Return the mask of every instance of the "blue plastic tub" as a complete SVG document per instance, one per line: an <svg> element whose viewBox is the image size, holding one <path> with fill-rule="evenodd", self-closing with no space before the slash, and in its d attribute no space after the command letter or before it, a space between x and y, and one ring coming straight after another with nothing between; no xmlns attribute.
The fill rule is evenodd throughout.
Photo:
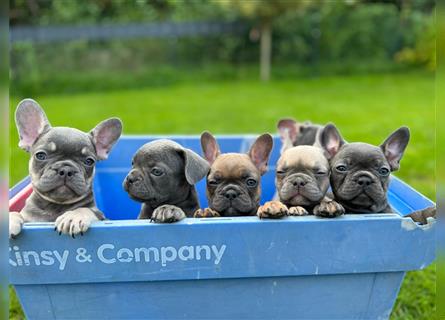
<svg viewBox="0 0 445 320"><path fill-rule="evenodd" d="M385 319L389 316L406 271L424 268L435 259L434 222L420 227L409 218L403 218L403 214L430 206L432 202L398 179L392 178L389 195L390 203L401 214L379 214L347 215L334 219L323 219L312 216L287 218L280 220L260 220L255 217L196 219L186 219L178 223L164 225L135 220L141 205L131 200L120 186L130 167L132 154L143 144L158 137L139 136L121 138L108 160L98 164L95 181L95 193L98 206L111 221L97 222L84 236L74 239L56 234L52 223L28 223L19 238L10 242L10 277L28 319L97 319L101 318L152 319L201 319L205 318L234 319L246 318L255 319ZM226 136L217 138L223 152L246 152L255 136ZM263 201L271 199L274 193L274 165L279 157L280 141L275 137L275 145L271 159L270 171L262 178ZM194 136L173 137L179 143L201 153L199 138ZM206 206L205 181L201 181L197 186L202 207ZM17 197L26 185L26 181L10 192L10 197Z"/></svg>

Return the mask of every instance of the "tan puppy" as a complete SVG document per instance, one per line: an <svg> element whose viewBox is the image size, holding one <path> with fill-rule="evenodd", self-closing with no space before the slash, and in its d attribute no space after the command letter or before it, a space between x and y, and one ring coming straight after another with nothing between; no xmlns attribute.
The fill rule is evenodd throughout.
<svg viewBox="0 0 445 320"><path fill-rule="evenodd" d="M201 136L201 143L204 155L211 166L207 179L207 184L206 193L209 205L209 208L196 210L194 217L243 216L255 215L259 206L261 191L260 181L262 175L266 172L270 153L273 145L273 137L269 134L264 134L257 138L247 154L235 153L231 153L221 154L220 149L214 137L209 132L204 132Z"/></svg>
<svg viewBox="0 0 445 320"><path fill-rule="evenodd" d="M311 213L315 215L326 217L335 217L344 213L343 207L325 195L329 187L329 180L330 170L329 163L322 150L316 147L304 145L290 148L284 151L277 163L276 180L277 193L280 201L272 201L268 202L259 208L257 214L261 218L277 218L287 215L306 215Z"/></svg>

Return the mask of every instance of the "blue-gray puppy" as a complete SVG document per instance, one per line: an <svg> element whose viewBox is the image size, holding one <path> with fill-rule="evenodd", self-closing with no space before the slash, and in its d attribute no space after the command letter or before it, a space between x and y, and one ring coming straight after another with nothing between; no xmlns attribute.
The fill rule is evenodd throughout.
<svg viewBox="0 0 445 320"><path fill-rule="evenodd" d="M96 161L106 159L112 147L121 135L122 129L122 122L116 118L111 118L100 123L88 133L70 127L52 127L41 107L33 99L25 99L19 103L15 116L20 139L19 146L31 154L29 169L33 190L21 212L11 212L9 220L9 234L12 238L18 235L21 231L24 222L55 222L55 231L73 236L85 233L93 221L103 220L105 215L97 209L94 199L92 185Z"/></svg>
<svg viewBox="0 0 445 320"><path fill-rule="evenodd" d="M199 208L198 198L194 185L209 172L209 164L197 154L173 141L165 139L159 139L146 144L139 149L133 157L132 168L123 182L123 187L132 199L143 203L138 219L148 219L160 223L166 223L178 221L186 217L192 217L194 212Z"/></svg>

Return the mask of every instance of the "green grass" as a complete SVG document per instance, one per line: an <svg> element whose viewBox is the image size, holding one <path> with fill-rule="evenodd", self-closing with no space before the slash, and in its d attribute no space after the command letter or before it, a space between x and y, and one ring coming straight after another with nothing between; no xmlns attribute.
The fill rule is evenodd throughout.
<svg viewBox="0 0 445 320"><path fill-rule="evenodd" d="M330 76L292 80L280 80L265 84L249 80L238 81L181 83L167 87L159 87L84 94L35 96L46 111L53 126L72 126L84 130L90 130L96 123L110 116L119 116L123 121L125 134L167 133L198 134L207 129L216 134L229 133L250 133L275 132L275 124L279 118L291 116L301 120L309 119L315 122L325 123L331 121L338 125L344 137L349 141L363 141L377 144L383 141L393 130L404 124L411 128L412 138L401 164L401 168L397 175L429 197L435 198L435 152L434 77L430 74L419 72L349 76ZM431 266L423 271L411 272L405 278L391 319L431 319L434 313L435 297L435 267ZM21 96L11 100L11 155L10 182L14 183L27 174L27 154L17 147L18 139L13 120L13 111ZM21 318L17 302L12 295L11 314L16 318Z"/></svg>

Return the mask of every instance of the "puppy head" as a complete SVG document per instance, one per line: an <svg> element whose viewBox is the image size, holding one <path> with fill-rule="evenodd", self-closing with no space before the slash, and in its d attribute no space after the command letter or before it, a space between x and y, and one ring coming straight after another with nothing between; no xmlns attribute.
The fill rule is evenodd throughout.
<svg viewBox="0 0 445 320"><path fill-rule="evenodd" d="M317 139L317 135L323 127L319 125L312 123L308 121L302 123L298 122L293 119L286 118L278 121L277 127L282 143L281 153L283 153L285 150L294 146L303 145L314 145Z"/></svg>
<svg viewBox="0 0 445 320"><path fill-rule="evenodd" d="M296 146L284 151L277 163L276 180L276 185L280 201L289 206L312 206L320 203L329 188L329 164L321 149L313 146Z"/></svg>
<svg viewBox="0 0 445 320"><path fill-rule="evenodd" d="M410 135L408 128L402 127L393 132L380 146L376 146L365 143L345 143L338 130L334 125L329 124L322 131L320 135L320 143L323 148L328 159L330 159L331 171L331 186L336 197L346 209L355 212L379 212L387 206L387 195L390 173L399 169L399 163L408 144Z"/></svg>
<svg viewBox="0 0 445 320"><path fill-rule="evenodd" d="M264 134L257 138L247 154L231 153L221 154L219 147L214 137L209 132L204 132L201 137L201 143L205 158L207 159L211 166L207 179L207 196L209 203L209 207L220 213L222 216L251 215L255 213L259 205L261 192L260 181L262 176L267 170L268 159L273 146L273 141L272 136L268 134Z"/></svg>
<svg viewBox="0 0 445 320"><path fill-rule="evenodd" d="M170 140L160 139L146 144L139 149L133 157L132 168L126 177L123 183L124 188L132 198L138 201L147 203L152 207L156 207L168 203L174 203L178 200L179 192L184 191L189 192L190 186L194 185L206 175L209 169L209 164L197 154L191 150L183 147L177 143Z"/></svg>
<svg viewBox="0 0 445 320"><path fill-rule="evenodd" d="M52 127L41 107L33 99L25 99L19 103L15 116L20 139L19 146L31 154L31 158L29 162L29 171L34 191L48 201L60 204L69 204L77 202L86 197L91 191L95 165L96 161L106 159L112 147L121 135L122 129L122 124L120 120L115 118L106 120L100 123L88 133L73 128L63 127Z"/></svg>

